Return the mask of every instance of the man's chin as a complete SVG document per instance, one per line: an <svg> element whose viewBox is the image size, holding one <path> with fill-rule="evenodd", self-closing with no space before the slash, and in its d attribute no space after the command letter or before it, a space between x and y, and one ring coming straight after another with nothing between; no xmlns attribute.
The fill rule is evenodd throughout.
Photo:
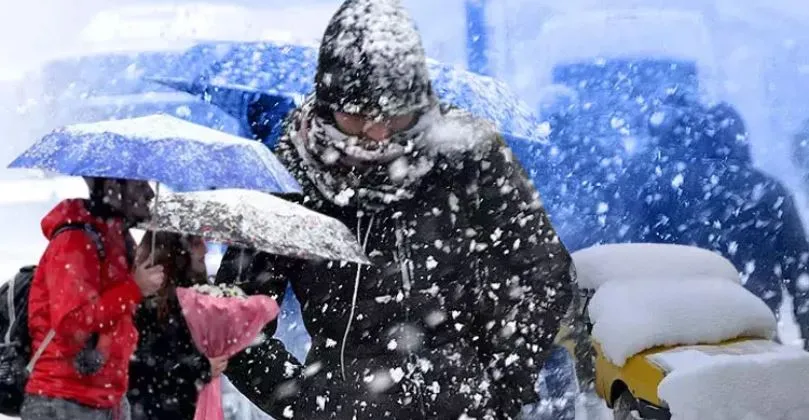
<svg viewBox="0 0 809 420"><path fill-rule="evenodd" d="M140 224L148 222L151 218L151 214L149 213L144 214L136 212L133 212L126 215L128 221L131 226L136 226Z"/></svg>

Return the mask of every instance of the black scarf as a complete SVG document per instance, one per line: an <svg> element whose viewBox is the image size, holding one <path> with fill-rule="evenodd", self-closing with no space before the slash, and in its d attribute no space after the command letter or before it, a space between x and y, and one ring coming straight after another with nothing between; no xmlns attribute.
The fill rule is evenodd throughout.
<svg viewBox="0 0 809 420"><path fill-rule="evenodd" d="M398 201L411 199L423 176L433 168L434 157L425 146L425 136L432 123L441 115L438 105L421 115L415 125L409 129L394 135L386 142L375 143L361 138L344 134L330 121L315 113L314 101L310 99L303 105L294 122L294 130L289 133L291 142L301 159L301 165L305 174L328 200L339 206L353 205L368 210L378 210Z"/></svg>

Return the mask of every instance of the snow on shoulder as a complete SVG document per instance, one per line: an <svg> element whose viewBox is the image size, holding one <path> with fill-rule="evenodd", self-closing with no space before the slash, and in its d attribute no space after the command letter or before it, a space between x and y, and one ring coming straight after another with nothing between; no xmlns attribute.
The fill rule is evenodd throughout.
<svg viewBox="0 0 809 420"><path fill-rule="evenodd" d="M776 319L765 303L738 283L719 278L684 278L654 281L647 279L636 279L606 283L597 290L589 305L589 315L593 325L592 336L600 345L606 357L616 365L622 366L628 358L650 348L661 346L705 344L713 344L739 337L774 338L777 327Z"/></svg>
<svg viewBox="0 0 809 420"><path fill-rule="evenodd" d="M809 354L798 348L785 346L766 340L747 340L724 346L698 346L678 348L649 356L652 360L669 372L658 387L659 397L668 403L673 420L704 419L729 420L792 420L805 419L809 410L809 402L805 397L805 382L809 374Z"/></svg>
<svg viewBox="0 0 809 420"><path fill-rule="evenodd" d="M471 152L476 155L484 154L488 150L498 135L497 127L488 120L476 117L470 113L459 109L451 109L442 115L436 115L431 118L441 119L430 126L429 130L425 137L429 149L434 152L448 156L453 156Z"/></svg>
<svg viewBox="0 0 809 420"><path fill-rule="evenodd" d="M580 288L596 290L608 281L622 281L636 279L652 280L706 277L740 282L740 275L732 263L717 253L696 247L670 244L633 243L631 244L612 244L596 246L581 250L572 254L577 276L577 282Z"/></svg>

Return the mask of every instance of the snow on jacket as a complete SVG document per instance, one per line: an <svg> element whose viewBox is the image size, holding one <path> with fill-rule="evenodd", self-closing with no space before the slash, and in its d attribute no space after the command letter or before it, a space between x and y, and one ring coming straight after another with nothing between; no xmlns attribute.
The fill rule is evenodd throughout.
<svg viewBox="0 0 809 420"><path fill-rule="evenodd" d="M356 235L375 265L362 267L336 262L299 261L260 253L242 268L248 282L241 286L250 293L264 293L282 299L288 279L301 304L303 320L313 341L303 371L277 340L271 338L231 359L227 373L234 385L255 403L280 419L290 414L303 419L350 418L365 419L390 417L402 419L457 418L465 414L480 419L487 408L503 419L515 418L524 404L536 401L535 385L539 371L570 302L570 256L554 232L534 188L495 130L459 110L445 111L435 124L444 125L459 138L430 139L437 145L451 146L438 153L436 164L421 183L413 199L398 201L374 213L336 205L325 199L307 177L289 135L298 129L297 112L292 114L276 153L304 187L303 205L343 221ZM218 281L233 281L239 271L239 250L228 250L218 274ZM265 332L272 337L277 326L274 321Z"/></svg>
<svg viewBox="0 0 809 420"><path fill-rule="evenodd" d="M122 219L114 217L98 217L90 213L88 202L83 200L66 200L57 205L42 221L42 231L50 241L36 270L29 294L29 329L32 340L32 349L37 350L50 330L55 330L55 336L35 365L26 387L26 393L70 400L92 407L103 408L118 407L128 386L128 364L139 337L133 323L133 312L142 295L132 277L127 242L128 232ZM74 368L74 359L93 333L99 333L98 349L105 359L103 367L95 374L83 376ZM65 231L51 238L56 229L68 223L90 223L100 235L106 257L100 262L92 237L82 230Z"/></svg>

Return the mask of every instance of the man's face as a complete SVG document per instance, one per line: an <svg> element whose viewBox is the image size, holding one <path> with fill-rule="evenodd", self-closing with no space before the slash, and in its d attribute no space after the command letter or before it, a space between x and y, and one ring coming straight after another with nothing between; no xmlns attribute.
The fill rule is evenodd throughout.
<svg viewBox="0 0 809 420"><path fill-rule="evenodd" d="M105 187L106 195L104 200L109 205L122 213L129 220L138 222L148 220L150 216L150 202L154 199L155 194L148 182L144 181L125 180L121 183L111 180L105 180Z"/></svg>
<svg viewBox="0 0 809 420"><path fill-rule="evenodd" d="M382 143L387 141L393 135L411 128L417 121L417 116L412 113L400 116L396 116L381 120L373 120L360 115L335 112L334 117L337 128L343 133L350 136L361 137L376 142Z"/></svg>

